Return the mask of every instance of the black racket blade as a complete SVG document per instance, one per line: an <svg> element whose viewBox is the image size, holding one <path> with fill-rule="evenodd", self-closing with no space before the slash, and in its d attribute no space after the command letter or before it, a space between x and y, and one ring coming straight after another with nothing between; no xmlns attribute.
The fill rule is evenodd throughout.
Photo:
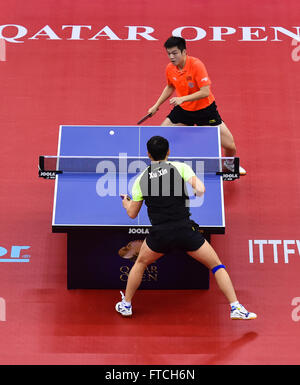
<svg viewBox="0 0 300 385"><path fill-rule="evenodd" d="M137 122L138 125L142 123L152 116L152 115L153 114L149 113L146 115L141 119Z"/></svg>

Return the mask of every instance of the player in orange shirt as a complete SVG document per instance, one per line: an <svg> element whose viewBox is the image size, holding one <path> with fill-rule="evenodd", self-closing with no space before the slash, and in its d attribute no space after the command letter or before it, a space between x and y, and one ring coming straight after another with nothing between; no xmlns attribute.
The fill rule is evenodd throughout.
<svg viewBox="0 0 300 385"><path fill-rule="evenodd" d="M165 42L164 46L171 61L166 67L167 85L154 105L147 111L153 116L164 102L171 97L175 89L178 96L170 98L170 103L174 108L162 123L162 126L181 126L186 125L191 126L195 125L202 126L220 126L221 142L226 157L234 157L236 154L236 147L233 136L228 128L219 115L213 94L210 87L211 83L206 69L203 63L198 59L187 55L185 38L172 36ZM234 169L233 161L227 160L225 163L226 168L233 172ZM240 174L245 175L246 171L240 166Z"/></svg>

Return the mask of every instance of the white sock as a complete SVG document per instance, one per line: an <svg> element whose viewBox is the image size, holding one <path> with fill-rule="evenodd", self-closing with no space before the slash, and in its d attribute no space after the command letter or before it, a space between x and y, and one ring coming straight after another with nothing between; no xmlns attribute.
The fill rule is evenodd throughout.
<svg viewBox="0 0 300 385"><path fill-rule="evenodd" d="M235 302L230 303L231 308L234 306L235 307L239 305L239 301L235 301Z"/></svg>
<svg viewBox="0 0 300 385"><path fill-rule="evenodd" d="M122 302L123 302L123 304L127 307L131 307L131 302L124 301L126 300L124 298Z"/></svg>

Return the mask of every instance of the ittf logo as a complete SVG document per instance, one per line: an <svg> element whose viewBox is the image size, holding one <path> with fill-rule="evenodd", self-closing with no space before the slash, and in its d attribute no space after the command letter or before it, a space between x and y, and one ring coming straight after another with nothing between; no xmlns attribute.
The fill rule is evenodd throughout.
<svg viewBox="0 0 300 385"><path fill-rule="evenodd" d="M21 251L23 250L27 250L32 246L15 246L15 245L11 247L10 254L6 248L0 246L0 262L29 262L30 260L30 255L21 255ZM6 256L6 258L2 258L2 257Z"/></svg>

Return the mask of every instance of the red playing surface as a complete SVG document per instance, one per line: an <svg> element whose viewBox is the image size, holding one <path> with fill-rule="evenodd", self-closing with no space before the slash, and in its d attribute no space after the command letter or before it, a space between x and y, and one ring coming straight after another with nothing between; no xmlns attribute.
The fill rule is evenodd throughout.
<svg viewBox="0 0 300 385"><path fill-rule="evenodd" d="M300 67L299 43L282 32L273 32L276 26L296 34L299 23L298 0L288 2L220 0L202 2L186 0L183 7L156 0L111 3L100 0L67 0L60 2L30 0L22 5L12 0L1 4L0 25L14 24L20 27L5 27L0 30L7 39L27 33L16 42L5 42L6 61L0 61L1 102L0 107L1 124L0 255L7 248L9 259L12 246L28 245L30 249L22 251L21 255L31 255L28 263L0 263L0 316L6 320L0 320L0 360L2 364L62 363L67 364L300 364L300 296L299 279L300 257L299 231L300 211L299 143ZM162 45L174 29L185 26L182 36L194 40L188 42L188 53L201 59L207 67L220 113L234 135L242 165L249 174L235 182L225 183L226 235L213 236L212 243L230 273L240 300L246 307L258 314L258 319L250 322L229 320L228 305L212 279L210 291L154 291L138 292L134 302L135 318L123 320L114 310L114 303L120 299L118 291L66 291L66 234L51 234L51 220L54 183L37 178L38 155L56 153L59 124L107 125L133 125L153 105L165 85L165 69L168 59ZM151 120L151 125L160 125L170 108L167 102ZM133 41L134 31L143 32L145 28L133 26L152 27L154 40L148 40L140 35ZM224 26L223 41L217 41L219 26ZM67 25L90 26L81 29L79 41L78 28L62 27ZM253 247L253 263L250 263L249 242ZM102 30L97 40L90 40Z"/></svg>

